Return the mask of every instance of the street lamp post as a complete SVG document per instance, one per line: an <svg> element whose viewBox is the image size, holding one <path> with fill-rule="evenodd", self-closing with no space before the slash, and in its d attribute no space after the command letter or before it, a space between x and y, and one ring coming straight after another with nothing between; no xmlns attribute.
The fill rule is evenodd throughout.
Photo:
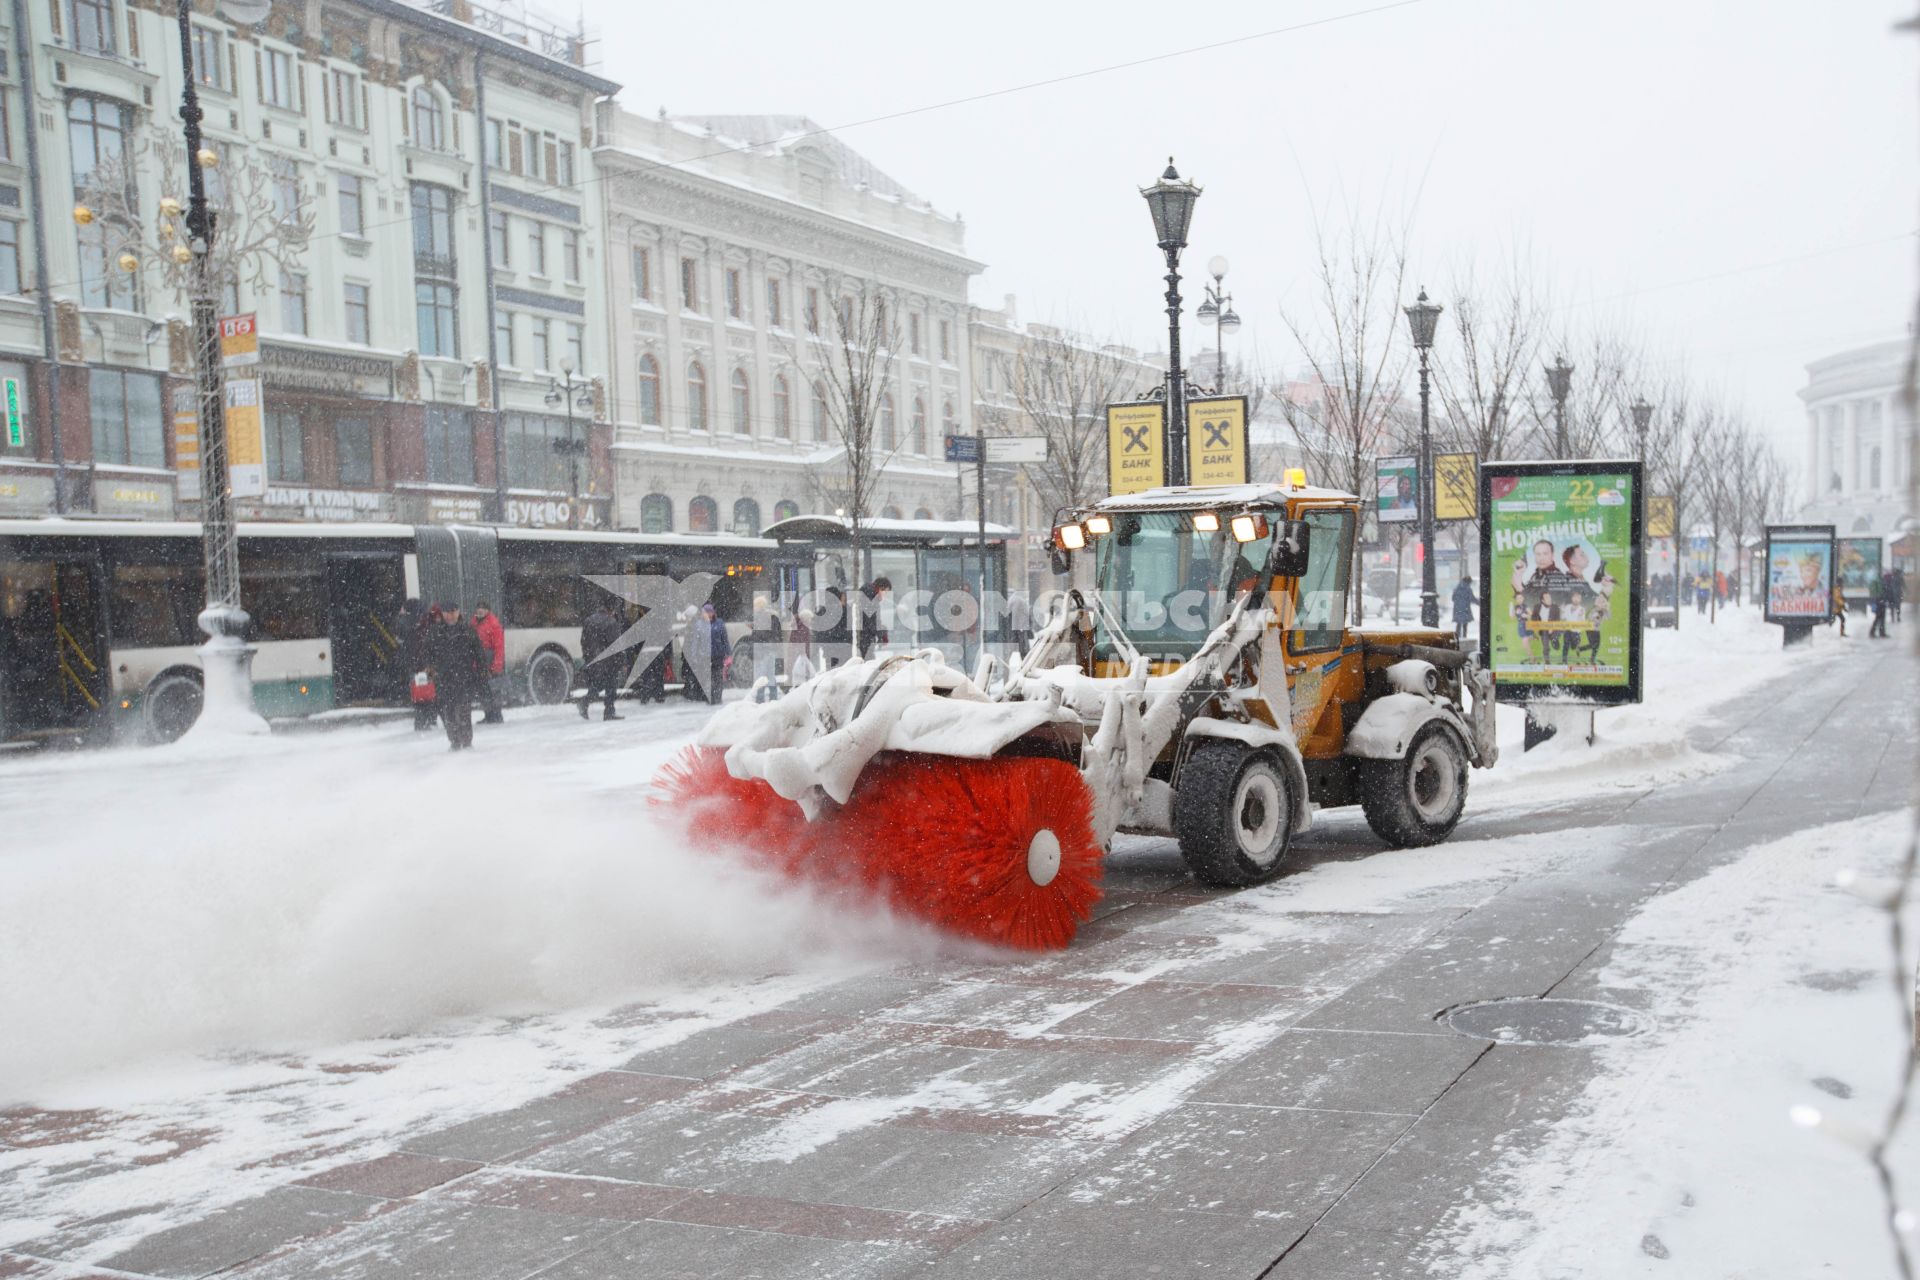
<svg viewBox="0 0 1920 1280"><path fill-rule="evenodd" d="M1423 287L1415 303L1405 308L1419 360L1421 447L1419 470L1419 512L1422 549L1422 578L1421 619L1423 627L1432 628L1439 626L1439 606L1437 592L1435 554L1433 459L1430 428L1430 389L1429 356L1442 306L1430 302Z"/></svg>
<svg viewBox="0 0 1920 1280"><path fill-rule="evenodd" d="M1555 457L1562 460L1567 459L1569 448L1566 427L1565 409L1574 368L1564 360L1564 356L1556 356L1556 363L1546 369L1550 394L1555 404L1556 424Z"/></svg>
<svg viewBox="0 0 1920 1280"><path fill-rule="evenodd" d="M564 403L568 428L566 438L552 441L551 446L555 454L567 460L570 483L569 524L577 529L580 524L580 461L587 456L589 449L588 441L583 437L576 438L574 430L574 408L592 409L591 380L575 377L575 366L571 357L563 357L560 363L561 379L552 379L544 399L548 407L559 407Z"/></svg>
<svg viewBox="0 0 1920 1280"><path fill-rule="evenodd" d="M1652 405L1645 400L1644 396L1639 396L1630 407L1630 411L1635 432L1636 444L1635 458L1644 464L1646 459L1646 438L1654 410Z"/></svg>
<svg viewBox="0 0 1920 1280"><path fill-rule="evenodd" d="M1166 441L1168 483L1176 485L1186 484L1185 376L1180 351L1180 331L1179 256L1186 245L1193 209L1202 189L1180 178L1171 159L1159 182L1140 191L1149 205L1159 246L1165 255L1167 270L1166 308L1169 322L1169 362L1166 391L1167 432Z"/></svg>
<svg viewBox="0 0 1920 1280"><path fill-rule="evenodd" d="M217 160L214 153L204 148L201 127L203 112L197 96L192 43L192 0L177 0L177 17L184 88L181 109L189 177L189 199L185 220L191 262L191 317L196 358L200 475L206 604L196 621L209 638L201 648L203 685L202 725L226 731L265 732L266 724L252 707L251 667L254 650L244 641L250 620L241 603L237 540L233 514L212 259L217 220L207 201L203 169ZM238 21L263 19L270 6L255 0L225 0L223 14Z"/></svg>
<svg viewBox="0 0 1920 1280"><path fill-rule="evenodd" d="M1217 350L1215 392L1224 394L1226 387L1224 376L1224 337L1237 332L1242 322L1233 307L1231 293L1224 291L1223 279L1228 269L1228 260L1222 255L1216 255L1208 262L1208 272L1213 278L1213 283L1204 287L1205 299L1196 310L1196 320L1201 323L1214 325L1217 330L1216 346Z"/></svg>

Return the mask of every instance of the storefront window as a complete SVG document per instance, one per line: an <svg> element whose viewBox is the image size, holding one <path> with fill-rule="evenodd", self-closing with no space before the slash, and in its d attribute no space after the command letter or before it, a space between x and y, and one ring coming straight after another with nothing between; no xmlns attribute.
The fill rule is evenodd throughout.
<svg viewBox="0 0 1920 1280"><path fill-rule="evenodd" d="M774 511L774 518L776 522L796 517L800 514L799 504L791 499L782 499L775 504Z"/></svg>
<svg viewBox="0 0 1920 1280"><path fill-rule="evenodd" d="M426 411L426 429L428 481L438 483L474 484L476 475L473 427L470 413L465 410L433 407Z"/></svg>
<svg viewBox="0 0 1920 1280"><path fill-rule="evenodd" d="M301 415L297 410L269 409L265 415L266 446L270 480L277 483L302 483L305 479L303 426Z"/></svg>
<svg viewBox="0 0 1920 1280"><path fill-rule="evenodd" d="M565 417L525 414L505 414L503 420L507 482L512 488L560 491L568 490L571 462L555 448L555 442L569 438L569 423ZM585 440L588 423L576 419L571 426L573 439Z"/></svg>
<svg viewBox="0 0 1920 1280"><path fill-rule="evenodd" d="M736 535L748 537L758 536L761 528L759 504L753 499L745 497L735 500L733 515L733 531Z"/></svg>
<svg viewBox="0 0 1920 1280"><path fill-rule="evenodd" d="M689 507L689 531L697 533L712 533L718 531L718 506L715 500L706 496L697 496L691 500Z"/></svg>
<svg viewBox="0 0 1920 1280"><path fill-rule="evenodd" d="M339 484L365 487L374 484L374 459L371 418L357 415L342 415L334 418L336 455L338 466Z"/></svg>
<svg viewBox="0 0 1920 1280"><path fill-rule="evenodd" d="M660 493L651 493L642 498L640 516L641 532L651 534L671 532L673 525L672 498Z"/></svg>
<svg viewBox="0 0 1920 1280"><path fill-rule="evenodd" d="M100 463L158 468L165 466L164 422L161 406L161 381L157 375L94 367L89 372L89 398L94 460Z"/></svg>

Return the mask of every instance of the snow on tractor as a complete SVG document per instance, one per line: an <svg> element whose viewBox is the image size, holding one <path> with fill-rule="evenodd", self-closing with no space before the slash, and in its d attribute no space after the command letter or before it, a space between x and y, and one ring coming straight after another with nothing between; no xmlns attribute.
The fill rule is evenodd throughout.
<svg viewBox="0 0 1920 1280"><path fill-rule="evenodd" d="M1345 625L1359 503L1351 494L1309 487L1297 470L1282 484L1164 488L1106 499L1054 530L1056 567L1071 572L1074 552L1093 556L1093 589L1071 589L1025 655L1008 667L987 655L970 678L933 650L842 663L768 704L734 704L717 713L697 745L662 774L662 798L688 814L698 833L755 851L791 874L877 893L899 910L969 936L1031 949L1066 946L1100 894L1101 858L1117 832L1173 836L1194 875L1209 886L1256 886L1286 871L1293 838L1309 828L1314 808L1360 804L1373 831L1395 848L1444 841L1462 816L1470 767L1494 764L1492 677L1443 630L1350 631Z"/></svg>

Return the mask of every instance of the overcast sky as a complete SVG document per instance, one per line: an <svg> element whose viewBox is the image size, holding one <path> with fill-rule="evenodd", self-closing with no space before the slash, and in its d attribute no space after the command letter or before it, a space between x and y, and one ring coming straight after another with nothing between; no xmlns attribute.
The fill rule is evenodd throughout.
<svg viewBox="0 0 1920 1280"><path fill-rule="evenodd" d="M1725 388L1797 458L1806 361L1905 332L1915 286L1920 38L1891 32L1913 0L1618 0L1602 5L1533 0L1417 0L1366 14L1386 0L1070 4L980 0L961 5L905 5L874 0L664 5L588 0L585 19L602 33L601 63L634 111L808 114L943 211L965 215L968 254L988 265L972 286L976 304L1016 294L1023 320L1057 320L1149 348L1163 343L1158 254L1138 187L1155 180L1169 155L1203 188L1183 269L1193 278L1212 254L1224 254L1243 329L1227 351L1256 350L1269 365L1297 366L1277 308L1305 305L1314 224L1351 205L1413 211L1413 279L1446 300L1443 283L1466 257L1495 263L1525 245L1572 329L1595 317L1636 327L1655 354ZM930 110L916 109L1228 40L1222 47ZM1333 17L1304 31L1256 34Z"/></svg>

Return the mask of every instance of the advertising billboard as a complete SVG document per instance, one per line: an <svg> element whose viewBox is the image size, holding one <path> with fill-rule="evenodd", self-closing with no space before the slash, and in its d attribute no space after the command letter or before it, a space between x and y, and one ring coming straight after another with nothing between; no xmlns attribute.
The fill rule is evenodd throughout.
<svg viewBox="0 0 1920 1280"><path fill-rule="evenodd" d="M1165 433L1165 404L1158 402L1132 402L1107 405L1109 492L1114 495L1129 494L1162 486L1166 483Z"/></svg>
<svg viewBox="0 0 1920 1280"><path fill-rule="evenodd" d="M1376 464L1377 486L1376 518L1381 524L1417 521L1419 513L1417 458L1410 456L1381 457Z"/></svg>
<svg viewBox="0 0 1920 1280"><path fill-rule="evenodd" d="M1835 555L1836 565L1835 573L1843 596L1850 600L1870 600L1874 595L1882 573L1882 540L1876 537L1837 539Z"/></svg>
<svg viewBox="0 0 1920 1280"><path fill-rule="evenodd" d="M1188 419L1188 457L1187 484L1194 485L1246 484L1251 475L1247 396L1230 396L1189 400L1186 404Z"/></svg>
<svg viewBox="0 0 1920 1280"><path fill-rule="evenodd" d="M1440 522L1477 519L1478 503L1477 455L1467 454L1439 454L1434 458L1435 478L1435 519Z"/></svg>
<svg viewBox="0 0 1920 1280"><path fill-rule="evenodd" d="M1765 545L1766 585L1765 621L1780 624L1810 624L1827 622L1833 614L1835 531L1832 525L1767 526Z"/></svg>
<svg viewBox="0 0 1920 1280"><path fill-rule="evenodd" d="M1641 695L1641 616L1645 578L1639 560L1643 513L1638 462L1487 463L1481 469L1482 649L1496 680L1496 696L1503 701L1561 700L1594 703L1638 703Z"/></svg>

